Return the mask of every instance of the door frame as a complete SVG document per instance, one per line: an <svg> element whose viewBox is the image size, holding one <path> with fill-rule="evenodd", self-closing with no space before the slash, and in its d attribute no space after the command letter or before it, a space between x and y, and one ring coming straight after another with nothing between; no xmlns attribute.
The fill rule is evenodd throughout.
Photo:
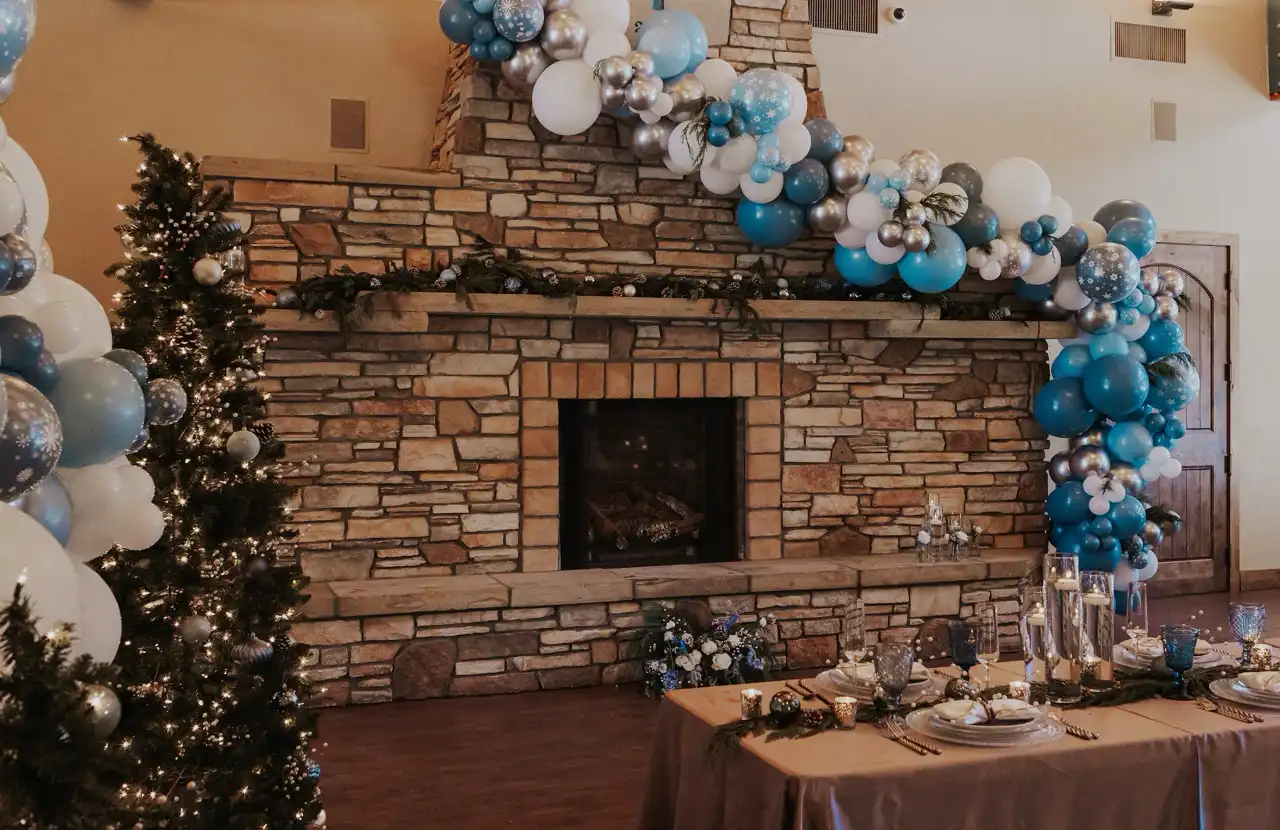
<svg viewBox="0 0 1280 830"><path fill-rule="evenodd" d="M1159 231L1158 242L1163 243L1227 248L1227 268L1225 278L1228 337L1227 359L1230 369L1227 381L1226 451L1229 458L1234 452L1234 432L1232 428L1232 398L1239 358L1239 300L1237 283L1240 242L1238 234L1215 232L1185 231ZM1233 470L1228 465L1228 546L1229 592L1234 595L1241 591L1241 575L1239 563L1240 543L1239 512L1239 485Z"/></svg>

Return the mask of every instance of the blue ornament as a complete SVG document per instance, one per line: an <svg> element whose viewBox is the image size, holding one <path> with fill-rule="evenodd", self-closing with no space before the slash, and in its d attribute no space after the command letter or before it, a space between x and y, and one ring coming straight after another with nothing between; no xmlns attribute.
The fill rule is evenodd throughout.
<svg viewBox="0 0 1280 830"><path fill-rule="evenodd" d="M772 176L772 171L770 167L762 162L757 161L750 167L749 175L753 182L759 184L763 184L769 181Z"/></svg>
<svg viewBox="0 0 1280 830"><path fill-rule="evenodd" d="M791 166L786 174L784 187L787 198L799 205L806 206L816 203L827 195L830 185L830 178L826 165L816 159L806 158Z"/></svg>
<svg viewBox="0 0 1280 830"><path fill-rule="evenodd" d="M491 19L482 18L474 24L472 34L473 38L472 42L486 44L493 40L497 35L496 29Z"/></svg>
<svg viewBox="0 0 1280 830"><path fill-rule="evenodd" d="M747 132L753 135L761 136L774 131L791 113L792 106L790 86L782 72L773 69L757 68L748 71L739 76L732 89L730 99L736 111L744 118Z"/></svg>
<svg viewBox="0 0 1280 830"><path fill-rule="evenodd" d="M896 274L894 266L878 263L870 257L865 248L848 248L842 245L837 245L834 260L834 264L846 283L853 286L865 288L880 286L891 280Z"/></svg>
<svg viewBox="0 0 1280 830"><path fill-rule="evenodd" d="M1124 421L1114 425L1106 437L1107 448L1113 457L1137 466L1147 457L1154 445L1151 434L1142 423L1135 421Z"/></svg>
<svg viewBox="0 0 1280 830"><path fill-rule="evenodd" d="M1094 217L1094 221L1099 223L1109 233L1116 224L1125 219L1132 218L1137 218L1151 225L1153 233L1156 225L1154 217L1151 212L1145 205L1133 200L1116 200L1105 205L1097 211Z"/></svg>
<svg viewBox="0 0 1280 830"><path fill-rule="evenodd" d="M100 358L87 358L67 361L59 366L59 378L48 397L61 420L63 432L63 449L60 464L69 467L82 467L106 462L124 453L142 429L145 421L146 407L143 392L127 369L114 362Z"/></svg>
<svg viewBox="0 0 1280 830"><path fill-rule="evenodd" d="M1149 384L1147 373L1143 365L1131 359L1126 350L1124 354L1110 355L1092 361L1086 369L1084 377L1084 391L1091 405L1111 418L1117 418L1132 412L1142 406L1147 399Z"/></svg>
<svg viewBox="0 0 1280 830"><path fill-rule="evenodd" d="M773 248L784 247L797 241L803 234L807 226L806 211L786 198L781 197L767 204L759 204L745 198L740 200L737 210L737 223L747 237L756 245Z"/></svg>
<svg viewBox="0 0 1280 830"><path fill-rule="evenodd" d="M864 189L875 194L887 187L888 183L887 177L883 174L878 172L873 172L869 175Z"/></svg>
<svg viewBox="0 0 1280 830"><path fill-rule="evenodd" d="M732 136L727 126L710 125L707 129L707 140L708 144L714 147L723 147L728 143Z"/></svg>
<svg viewBox="0 0 1280 830"><path fill-rule="evenodd" d="M1200 379L1194 361L1185 352L1161 357L1150 362L1147 367L1150 380L1150 389L1147 400L1147 404L1162 412L1171 413L1183 409L1196 397L1200 388Z"/></svg>
<svg viewBox="0 0 1280 830"><path fill-rule="evenodd" d="M445 0L439 11L439 23L442 31L449 40L462 45L470 45L473 41L475 24L481 19L473 7L459 0Z"/></svg>
<svg viewBox="0 0 1280 830"><path fill-rule="evenodd" d="M34 488L11 504L39 522L64 548L70 538L72 522L72 507L69 495L59 479L56 475L48 475Z"/></svg>
<svg viewBox="0 0 1280 830"><path fill-rule="evenodd" d="M1081 257L1088 248L1088 237L1086 232L1078 226L1073 225L1060 237L1053 240L1053 244L1058 248L1064 268L1076 265Z"/></svg>
<svg viewBox="0 0 1280 830"><path fill-rule="evenodd" d="M1059 223L1056 217L1047 214L1039 217L1036 221L1046 235L1051 235L1057 232L1059 228Z"/></svg>
<svg viewBox="0 0 1280 830"><path fill-rule="evenodd" d="M731 105L725 101L713 101L706 108L707 117L712 125L727 127L733 119L733 110Z"/></svg>
<svg viewBox="0 0 1280 830"><path fill-rule="evenodd" d="M1057 378L1083 378L1086 369L1092 359L1089 347L1079 344L1072 344L1062 348L1052 365L1052 377Z"/></svg>
<svg viewBox="0 0 1280 830"><path fill-rule="evenodd" d="M471 59L482 62L490 60L490 52L488 44L477 41L473 41L469 48L469 54Z"/></svg>
<svg viewBox="0 0 1280 830"><path fill-rule="evenodd" d="M1097 420L1097 413L1089 403L1084 391L1082 380L1075 378L1063 377L1053 379L1040 388L1033 401L1033 413L1037 422L1048 434L1063 437L1076 436L1091 428Z"/></svg>
<svg viewBox="0 0 1280 830"><path fill-rule="evenodd" d="M1156 229L1154 224L1139 218L1120 219L1108 232L1107 241L1123 245L1133 253L1135 257L1140 259L1150 254L1156 245Z"/></svg>
<svg viewBox="0 0 1280 830"><path fill-rule="evenodd" d="M308 762L307 769L307 777L314 781L318 781L321 776L321 766L313 760Z"/></svg>
<svg viewBox="0 0 1280 830"><path fill-rule="evenodd" d="M0 433L0 501L10 502L21 497L32 490L49 476L59 461L63 445L63 435L59 417L50 401L31 385L16 377L0 376L5 391L1 397L7 408L7 415Z"/></svg>
<svg viewBox="0 0 1280 830"><path fill-rule="evenodd" d="M646 26L642 31L636 48L641 51L648 52L653 59L656 74L666 80L685 73L693 55L691 45L688 38L680 28L675 26Z"/></svg>
<svg viewBox="0 0 1280 830"><path fill-rule="evenodd" d="M932 241L932 251L910 252L897 262L899 276L914 290L925 293L940 293L953 287L964 275L967 265L967 251L961 238L950 228L938 223L927 223Z"/></svg>
<svg viewBox="0 0 1280 830"><path fill-rule="evenodd" d="M165 426L176 423L186 412L188 399L185 389L173 378L159 378L149 382L145 392L147 424Z"/></svg>
<svg viewBox="0 0 1280 830"><path fill-rule="evenodd" d="M833 122L825 118L816 118L806 122L805 126L810 135L811 141L808 157L826 163L843 150L843 138L839 130Z"/></svg>
<svg viewBox="0 0 1280 830"><path fill-rule="evenodd" d="M1014 278L1014 292L1018 297L1031 302L1041 302L1052 297L1053 293L1053 287L1052 283L1039 285L1028 283L1021 278Z"/></svg>
<svg viewBox="0 0 1280 830"><path fill-rule="evenodd" d="M1020 231L1020 238L1029 245L1038 241L1044 236L1044 230L1037 221L1029 220L1022 224Z"/></svg>
<svg viewBox="0 0 1280 830"><path fill-rule="evenodd" d="M971 202L969 209L959 222L950 227L954 232L958 234L967 248L985 245L996 239L999 234L999 220L995 212L985 204L978 202Z"/></svg>
<svg viewBox="0 0 1280 830"><path fill-rule="evenodd" d="M1053 522L1064 524L1074 524L1088 520L1092 515L1089 509L1090 496L1086 493L1081 482L1072 480L1065 482L1054 489L1049 495L1046 501L1046 513Z"/></svg>
<svg viewBox="0 0 1280 830"><path fill-rule="evenodd" d="M1128 341L1120 334L1113 332L1094 336L1089 340L1088 348L1091 358L1098 359L1111 355L1123 355L1127 354Z"/></svg>
<svg viewBox="0 0 1280 830"><path fill-rule="evenodd" d="M1136 341L1143 347L1151 361L1173 354L1184 351L1185 346L1183 331L1176 321L1165 319L1152 321L1146 332Z"/></svg>
<svg viewBox="0 0 1280 830"><path fill-rule="evenodd" d="M1146 519L1146 511L1141 501L1131 495L1126 495L1122 501L1113 505L1107 515L1112 523L1114 536L1121 537L1128 537L1137 534L1141 531Z"/></svg>
<svg viewBox="0 0 1280 830"><path fill-rule="evenodd" d="M880 191L879 198L881 206L888 209L893 209L897 208L901 200L901 195L898 190L889 187Z"/></svg>
<svg viewBox="0 0 1280 830"><path fill-rule="evenodd" d="M1077 279L1082 292L1091 299L1099 302L1112 303L1131 293L1140 282L1141 272L1137 257L1124 246L1109 242L1105 242L1086 251L1076 265Z"/></svg>
<svg viewBox="0 0 1280 830"><path fill-rule="evenodd" d="M889 187L898 191L902 191L906 190L910 180L907 174L900 170L889 175L887 181Z"/></svg>
<svg viewBox="0 0 1280 830"><path fill-rule="evenodd" d="M509 59L515 54L515 48L513 43L509 40L503 37L495 37L488 45L488 49L489 59L495 61L504 61Z"/></svg>
<svg viewBox="0 0 1280 830"><path fill-rule="evenodd" d="M35 0L3 0L0 4L0 77L7 76L13 71L24 56L35 27Z"/></svg>
<svg viewBox="0 0 1280 830"><path fill-rule="evenodd" d="M44 348L42 331L38 325L27 318L17 315L0 316L0 369L7 369L19 374L35 366Z"/></svg>

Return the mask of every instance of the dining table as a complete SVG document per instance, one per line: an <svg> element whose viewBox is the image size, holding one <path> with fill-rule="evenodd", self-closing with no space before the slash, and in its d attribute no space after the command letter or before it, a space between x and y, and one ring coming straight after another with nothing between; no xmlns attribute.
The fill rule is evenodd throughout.
<svg viewBox="0 0 1280 830"><path fill-rule="evenodd" d="M674 690L662 701L638 827L642 830L1260 830L1280 826L1280 712L1248 710L1262 716L1261 722L1246 723L1200 708L1195 701L1154 698L1113 706L1057 710L1064 721L1098 736L1092 741L1068 735L1038 745L994 748L959 745L930 739L943 752L921 756L889 738L870 722L848 730L829 730L804 738L752 736L713 752L715 727L739 720L741 686ZM1022 661L991 664L991 683L997 685L1025 677ZM771 696L787 687L785 680L758 684L766 710ZM826 705L815 698L802 703L806 709Z"/></svg>

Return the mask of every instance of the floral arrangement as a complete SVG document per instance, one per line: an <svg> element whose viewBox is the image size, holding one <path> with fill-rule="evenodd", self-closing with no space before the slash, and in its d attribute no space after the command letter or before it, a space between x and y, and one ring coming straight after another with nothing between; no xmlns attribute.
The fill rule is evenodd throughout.
<svg viewBox="0 0 1280 830"><path fill-rule="evenodd" d="M643 651L645 659L645 693L651 697L660 697L675 689L738 684L767 679L768 645L766 631L773 620L765 614L753 621L743 621L737 613L714 619L706 605L699 604L683 604L675 609L659 608L647 614Z"/></svg>

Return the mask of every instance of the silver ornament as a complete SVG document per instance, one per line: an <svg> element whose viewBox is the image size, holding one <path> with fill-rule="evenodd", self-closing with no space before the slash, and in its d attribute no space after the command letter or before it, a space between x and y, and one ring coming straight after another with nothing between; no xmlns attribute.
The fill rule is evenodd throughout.
<svg viewBox="0 0 1280 830"><path fill-rule="evenodd" d="M1165 320L1176 321L1179 313L1179 308L1176 301L1173 297L1164 294L1155 296L1155 306L1150 315L1152 321L1159 320Z"/></svg>
<svg viewBox="0 0 1280 830"><path fill-rule="evenodd" d="M599 77L603 83L611 87L624 88L632 79L635 75L635 70L625 57L619 56L611 56L601 61L598 66Z"/></svg>
<svg viewBox="0 0 1280 830"><path fill-rule="evenodd" d="M1070 460L1070 469L1074 478L1083 480L1092 474L1103 478L1107 477L1111 470L1111 462L1110 457L1106 450L1099 446L1082 446L1071 451Z"/></svg>
<svg viewBox="0 0 1280 830"><path fill-rule="evenodd" d="M98 684L85 684L84 689L84 696L88 711L88 717L95 737L104 741L118 726L121 718L121 703L115 692L108 687Z"/></svg>
<svg viewBox="0 0 1280 830"><path fill-rule="evenodd" d="M626 94L625 89L618 87L610 86L606 84L602 84L600 88L600 97L603 107L610 110L619 108L625 106L626 102Z"/></svg>
<svg viewBox="0 0 1280 830"><path fill-rule="evenodd" d="M627 60L634 70L636 76L642 75L651 76L656 74L656 67L652 56L647 52L638 50L634 50L627 55Z"/></svg>
<svg viewBox="0 0 1280 830"><path fill-rule="evenodd" d="M1118 320L1118 313L1115 305L1108 303L1091 302L1088 306L1076 313L1076 322L1084 332L1091 334L1100 334L1109 332L1115 328Z"/></svg>
<svg viewBox="0 0 1280 830"><path fill-rule="evenodd" d="M233 646L230 652L232 659L236 662L242 664L253 664L265 662L273 656L274 649L271 644L251 634L249 638Z"/></svg>
<svg viewBox="0 0 1280 830"><path fill-rule="evenodd" d="M1017 230L1002 231L998 238L1004 242L1007 247L1007 253L999 260L1002 267L1001 276L1009 279L1024 276L1033 264L1033 253L1030 248L1021 238Z"/></svg>
<svg viewBox="0 0 1280 830"><path fill-rule="evenodd" d="M817 233L830 234L839 229L847 214L847 201L839 196L828 196L809 206L807 218L809 227Z"/></svg>
<svg viewBox="0 0 1280 830"><path fill-rule="evenodd" d="M923 226L927 220L928 216L928 210L920 203L913 202L907 204L903 210L904 223L909 226Z"/></svg>
<svg viewBox="0 0 1280 830"><path fill-rule="evenodd" d="M623 295L627 297L634 297L637 292L635 285L631 284L627 284L623 286L622 291Z"/></svg>
<svg viewBox="0 0 1280 830"><path fill-rule="evenodd" d="M1141 270L1140 287L1143 292L1150 295L1154 295L1159 292L1161 283L1160 274L1160 268L1148 267Z"/></svg>
<svg viewBox="0 0 1280 830"><path fill-rule="evenodd" d="M0 104L6 102L12 94L15 88L16 76L16 72L12 72L0 80Z"/></svg>
<svg viewBox="0 0 1280 830"><path fill-rule="evenodd" d="M933 191L941 182L942 166L940 159L931 151L923 149L914 149L909 151L900 158L899 164L903 172L908 176L910 189L919 190L927 194Z"/></svg>
<svg viewBox="0 0 1280 830"><path fill-rule="evenodd" d="M553 62L536 40L515 45L515 55L501 63L501 71L504 78L512 88L526 91L531 90L539 77Z"/></svg>
<svg viewBox="0 0 1280 830"><path fill-rule="evenodd" d="M1081 447L1088 446L1101 447L1105 446L1105 431L1100 427L1096 427L1079 435L1069 439L1069 445L1072 450Z"/></svg>
<svg viewBox="0 0 1280 830"><path fill-rule="evenodd" d="M228 437L226 444L227 454L235 460L241 462L246 462L255 458L261 450L261 442L257 435L248 430L238 430Z"/></svg>
<svg viewBox="0 0 1280 830"><path fill-rule="evenodd" d="M1048 472L1052 481L1056 484L1062 484L1073 479L1070 463L1070 453L1065 451L1055 454L1048 463Z"/></svg>
<svg viewBox="0 0 1280 830"><path fill-rule="evenodd" d="M1179 269L1172 267L1160 268L1160 287L1158 293L1168 295L1175 298L1183 294L1186 289L1186 278L1184 273Z"/></svg>
<svg viewBox="0 0 1280 830"><path fill-rule="evenodd" d="M673 107L669 116L675 123L681 123L697 117L701 112L705 104L706 96L706 89L701 80L691 73L687 73L665 83L665 92L673 99Z"/></svg>
<svg viewBox="0 0 1280 830"><path fill-rule="evenodd" d="M1164 538L1164 533L1161 527L1154 521L1147 520L1144 523L1140 534L1143 540L1152 547L1158 547L1162 542Z"/></svg>
<svg viewBox="0 0 1280 830"><path fill-rule="evenodd" d="M206 256L195 262L193 266L193 275L197 283L204 286L212 286L217 284L223 279L223 265L216 259Z"/></svg>
<svg viewBox="0 0 1280 830"><path fill-rule="evenodd" d="M665 119L653 124L638 124L633 128L631 138L631 148L638 158L652 160L661 159L667 150L674 126Z"/></svg>
<svg viewBox="0 0 1280 830"><path fill-rule="evenodd" d="M589 33L585 22L574 12L566 10L557 10L546 15L544 25L539 38L543 49L553 60L560 61L576 59L581 57L586 45Z"/></svg>
<svg viewBox="0 0 1280 830"><path fill-rule="evenodd" d="M647 75L637 74L626 88L625 93L625 101L630 108L638 112L649 110L657 101L659 96L663 91L663 81L655 75Z"/></svg>
<svg viewBox="0 0 1280 830"><path fill-rule="evenodd" d="M902 244L907 252L922 252L927 249L932 240L929 230L922 226L912 225L904 229L902 235Z"/></svg>
<svg viewBox="0 0 1280 830"><path fill-rule="evenodd" d="M897 247L903 244L904 226L895 220L889 220L882 223L877 230L877 237L880 243L886 247L892 248Z"/></svg>
<svg viewBox="0 0 1280 830"><path fill-rule="evenodd" d="M1111 468L1110 476L1112 481L1121 485L1129 495L1140 497L1145 490L1146 484L1138 469L1132 465L1124 462L1114 461Z"/></svg>
<svg viewBox="0 0 1280 830"><path fill-rule="evenodd" d="M875 153L874 146L870 141L863 137L855 135L850 135L843 138L843 152L851 154L859 158L869 165L875 159Z"/></svg>
<svg viewBox="0 0 1280 830"><path fill-rule="evenodd" d="M852 195L862 191L865 187L871 172L869 162L858 155L850 152L841 152L832 157L828 164L828 170L832 187L841 194Z"/></svg>

